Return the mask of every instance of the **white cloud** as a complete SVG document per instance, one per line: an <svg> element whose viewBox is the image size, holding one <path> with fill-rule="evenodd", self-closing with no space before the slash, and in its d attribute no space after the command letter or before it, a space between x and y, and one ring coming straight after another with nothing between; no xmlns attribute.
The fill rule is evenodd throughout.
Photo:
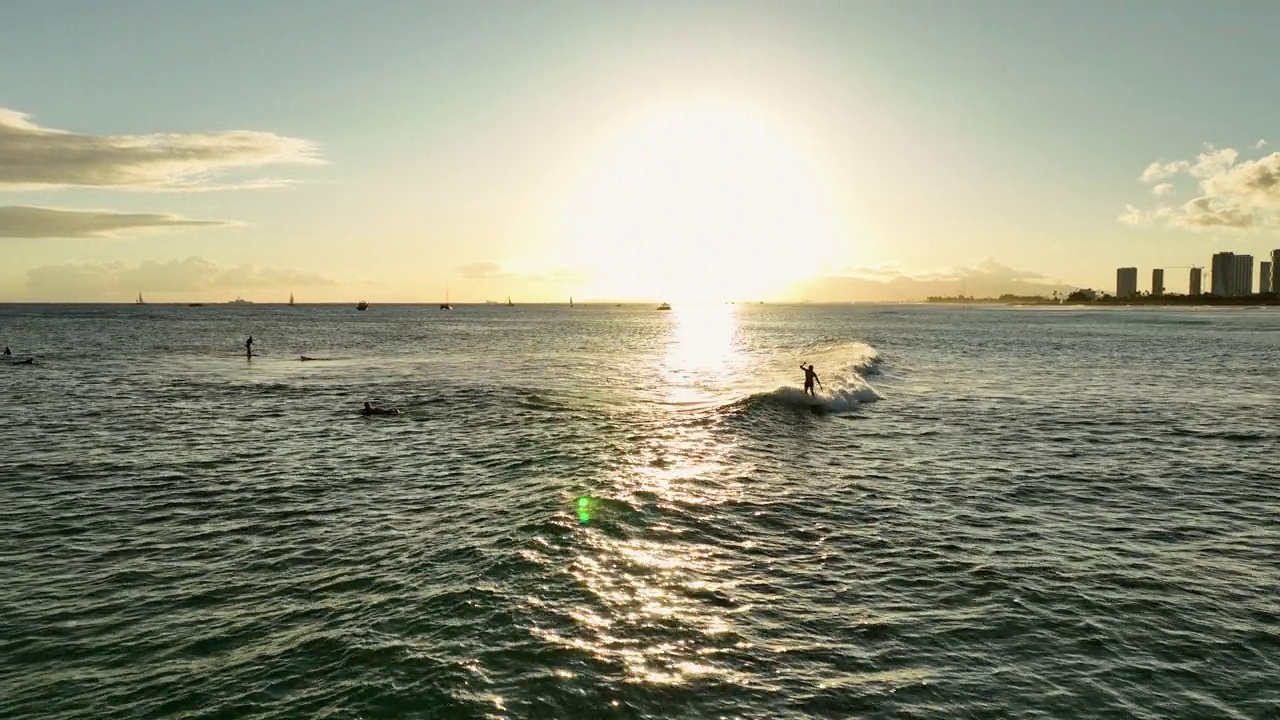
<svg viewBox="0 0 1280 720"><path fill-rule="evenodd" d="M1167 163L1154 162L1149 165L1143 173L1141 177L1142 181L1147 182L1152 182L1163 180L1189 168L1191 164L1186 161L1175 161Z"/></svg>
<svg viewBox="0 0 1280 720"><path fill-rule="evenodd" d="M189 257L185 259L160 262L148 261L135 265L117 262L93 264L58 264L35 267L27 271L28 294L35 299L74 300L119 300L139 291L160 293L177 292L196 293L218 291L230 293L242 290L336 285L337 280L327 276L297 269L264 267L250 265L224 266L200 257Z"/></svg>
<svg viewBox="0 0 1280 720"><path fill-rule="evenodd" d="M107 211L89 211L23 206L0 206L0 237L15 238L75 238L110 237L124 232L151 229L227 225L224 221L193 220L165 214L135 213L118 213Z"/></svg>
<svg viewBox="0 0 1280 720"><path fill-rule="evenodd" d="M202 133L171 133L140 135L84 135L37 126L27 115L0 107L0 190L47 186L78 186L157 190L200 190L270 186L284 181L253 179L240 183L214 183L213 177L227 171L278 164L319 163L316 146L310 141L263 132L242 130Z"/></svg>
<svg viewBox="0 0 1280 720"><path fill-rule="evenodd" d="M1253 227L1257 220L1252 214L1228 205L1219 205L1210 197L1201 197L1185 203L1182 213L1172 218L1175 225L1192 228L1230 228L1241 229Z"/></svg>
<svg viewBox="0 0 1280 720"><path fill-rule="evenodd" d="M1269 143L1264 139L1260 139L1253 145L1254 149L1260 149L1264 147Z"/></svg>
<svg viewBox="0 0 1280 720"><path fill-rule="evenodd" d="M1150 212L1128 204L1118 219L1125 224L1140 226L1165 224L1186 229L1246 230L1280 225L1280 153L1274 153L1255 159L1239 161L1239 152L1233 148L1210 148L1198 153L1195 161L1153 162L1143 174L1144 179L1165 178L1183 171L1196 179L1199 191L1198 196L1180 205L1158 207ZM1160 183L1151 189L1157 197L1169 197L1175 193L1173 183ZM1260 148L1267 142L1260 141L1253 147Z"/></svg>
<svg viewBox="0 0 1280 720"><path fill-rule="evenodd" d="M1228 200L1243 207L1252 208L1280 208L1280 153L1273 153L1268 156L1236 165L1206 179L1202 186L1209 196Z"/></svg>
<svg viewBox="0 0 1280 720"><path fill-rule="evenodd" d="M1191 175L1201 179L1213 177L1224 172L1233 165L1238 156L1238 152L1230 147L1220 149L1210 149L1198 154L1196 162L1187 170Z"/></svg>

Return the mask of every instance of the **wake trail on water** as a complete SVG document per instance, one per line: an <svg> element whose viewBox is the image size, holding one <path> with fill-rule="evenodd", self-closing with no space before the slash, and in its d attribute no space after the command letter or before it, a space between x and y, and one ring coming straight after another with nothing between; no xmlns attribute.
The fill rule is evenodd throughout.
<svg viewBox="0 0 1280 720"><path fill-rule="evenodd" d="M867 379L879 374L882 361L878 352L871 346L860 342L837 342L816 344L779 357L768 365L761 378L761 387L743 399L730 405L745 412L763 406L802 408L837 414L853 412L863 405L875 402L883 398ZM803 390L803 372L800 367L802 360L805 365L813 364L821 384L817 389L816 396L810 396Z"/></svg>

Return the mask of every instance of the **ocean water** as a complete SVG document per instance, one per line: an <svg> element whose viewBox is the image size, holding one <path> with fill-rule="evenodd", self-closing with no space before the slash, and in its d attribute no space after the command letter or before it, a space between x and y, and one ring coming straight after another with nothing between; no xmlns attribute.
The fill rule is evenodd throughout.
<svg viewBox="0 0 1280 720"><path fill-rule="evenodd" d="M657 312L648 306L462 306L449 313L427 306L143 306L0 306L0 341L33 365L0 365L0 718L1280 718L1280 311L1245 309L1110 309L732 305ZM799 389L802 361L813 362L824 387L812 402ZM402 409L403 415L362 417L364 400ZM246 359L241 342L252 333L259 355Z"/></svg>

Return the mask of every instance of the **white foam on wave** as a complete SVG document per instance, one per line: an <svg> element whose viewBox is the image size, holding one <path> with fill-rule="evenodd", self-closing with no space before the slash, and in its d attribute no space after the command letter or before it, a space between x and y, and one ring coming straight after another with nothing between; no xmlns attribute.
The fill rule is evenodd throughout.
<svg viewBox="0 0 1280 720"><path fill-rule="evenodd" d="M779 364L775 369L776 375L748 398L748 402L764 401L795 407L805 407L824 412L839 413L852 412L861 406L882 399L881 395L866 377L878 375L881 359L877 350L864 343L837 342L818 345L802 350L799 354L807 364L813 363L821 384L815 396L808 395L801 386L803 377L799 362L788 363L789 367Z"/></svg>

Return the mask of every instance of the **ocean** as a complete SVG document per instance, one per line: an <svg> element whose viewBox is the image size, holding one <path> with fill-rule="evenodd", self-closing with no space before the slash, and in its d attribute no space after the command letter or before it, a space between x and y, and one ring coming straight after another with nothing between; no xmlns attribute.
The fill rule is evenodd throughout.
<svg viewBox="0 0 1280 720"><path fill-rule="evenodd" d="M652 306L371 306L0 305L0 342L33 364L0 363L0 718L1280 718L1280 311L1272 309L731 305L654 310ZM817 400L803 396L799 364L812 362L822 383ZM363 417L362 402L401 409L400 416ZM252 334L257 357L245 358L242 341Z"/></svg>

